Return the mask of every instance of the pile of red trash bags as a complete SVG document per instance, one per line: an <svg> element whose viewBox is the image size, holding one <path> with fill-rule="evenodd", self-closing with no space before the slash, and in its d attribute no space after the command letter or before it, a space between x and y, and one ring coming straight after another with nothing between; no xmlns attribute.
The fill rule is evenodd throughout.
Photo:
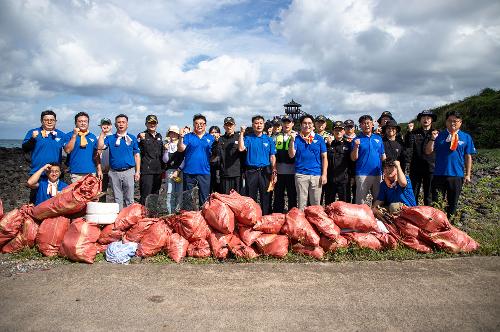
<svg viewBox="0 0 500 332"><path fill-rule="evenodd" d="M45 203L46 209L26 205L7 214L0 220L0 246L4 253L13 252L36 245L41 253L47 256L57 255L79 262L93 263L97 253L105 251L108 244L117 241L138 243L137 257L151 257L163 251L175 262L179 262L185 257L205 258L212 256L221 260L230 257L250 259L263 255L281 258L287 255L289 250L319 259L328 251L333 251L353 245L374 250L393 249L402 244L421 252L430 252L434 249L446 250L454 253L474 251L480 246L465 233L451 225L443 212L428 206L404 208L399 216L389 222L384 222L386 230L381 229L368 205L358 205L341 202L335 202L327 206L308 206L303 212L294 207L287 214L275 213L263 216L260 206L252 199L232 191L229 195L213 193L200 211L183 211L178 214L157 218L150 218L145 207L136 203L121 210L115 222L104 227L86 222L83 218L72 218L67 217L81 211L76 208L80 204L73 201L91 201L97 195L87 184L66 191L64 199L55 197ZM69 212L63 212L62 201L72 201L68 206ZM83 187L86 194L73 192ZM37 218L44 215L43 221Z"/></svg>

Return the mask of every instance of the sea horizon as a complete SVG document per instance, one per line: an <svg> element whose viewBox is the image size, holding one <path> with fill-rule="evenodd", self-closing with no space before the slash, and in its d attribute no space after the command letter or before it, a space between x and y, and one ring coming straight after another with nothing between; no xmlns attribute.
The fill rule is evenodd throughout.
<svg viewBox="0 0 500 332"><path fill-rule="evenodd" d="M9 148L21 148L21 147L23 140L24 139L0 139L0 147Z"/></svg>

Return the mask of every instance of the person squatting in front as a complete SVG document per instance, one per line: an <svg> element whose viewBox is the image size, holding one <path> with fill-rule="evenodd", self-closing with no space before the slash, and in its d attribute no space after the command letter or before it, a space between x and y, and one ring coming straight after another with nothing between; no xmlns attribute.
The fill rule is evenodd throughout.
<svg viewBox="0 0 500 332"><path fill-rule="evenodd" d="M61 172L61 165L56 163L50 163L45 165L38 170L29 178L27 182L27 186L36 192L35 199L35 206L40 204L45 201L55 196L64 189L67 185L64 181L59 179Z"/></svg>

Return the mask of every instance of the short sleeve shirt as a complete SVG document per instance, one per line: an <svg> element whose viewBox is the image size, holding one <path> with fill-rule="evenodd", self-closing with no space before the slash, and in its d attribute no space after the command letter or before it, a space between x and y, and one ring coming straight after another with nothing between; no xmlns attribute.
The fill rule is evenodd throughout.
<svg viewBox="0 0 500 332"><path fill-rule="evenodd" d="M48 185L48 178L44 177L46 178L40 178L35 200L35 205L38 205L43 202L53 197L47 193ZM59 179L57 191L59 192L66 187L68 187L66 183L60 180Z"/></svg>
<svg viewBox="0 0 500 332"><path fill-rule="evenodd" d="M186 146L183 172L187 174L198 175L205 175L210 174L210 166L209 162L211 154L211 147L215 140L213 136L207 133L206 133L200 138L196 134L191 132L185 135L183 141L184 145Z"/></svg>
<svg viewBox="0 0 500 332"><path fill-rule="evenodd" d="M389 188L385 182L386 181L381 181L380 188L377 200L384 202L385 205L388 205L392 203L402 203L409 207L416 206L416 202L412 187L411 182L408 176L406 176L407 185L404 189L398 184L393 188Z"/></svg>
<svg viewBox="0 0 500 332"><path fill-rule="evenodd" d="M466 154L471 155L477 153L471 136L468 134L460 130L458 132L458 145L455 151L450 150L451 142L445 142L449 134L448 130L444 130L439 133L435 141L434 148L436 155L434 175L439 176L464 177L465 157Z"/></svg>
<svg viewBox="0 0 500 332"><path fill-rule="evenodd" d="M107 148L108 146L109 154L109 158L110 168L113 170L118 170L135 167L135 162L134 155L140 153L138 142L135 136L128 134L127 135L131 140L129 146L126 142L125 138L121 138L118 142L118 137L116 133L115 134L104 137L104 143Z"/></svg>
<svg viewBox="0 0 500 332"><path fill-rule="evenodd" d="M296 152L295 157L295 167L296 173L301 174L308 175L312 175L316 176L321 175L322 171L322 162L321 155L327 152L326 148L326 144L322 136L315 133L311 143L307 143L301 135L297 135L295 141L295 148Z"/></svg>
<svg viewBox="0 0 500 332"><path fill-rule="evenodd" d="M265 167L270 165L270 156L276 154L276 147L274 142L272 138L265 134L260 135L262 136L257 136L253 133L252 133L245 136L244 140L244 144L246 148L247 152L246 157L246 165L253 167Z"/></svg>
<svg viewBox="0 0 500 332"><path fill-rule="evenodd" d="M35 128L28 131L23 141L23 144L30 140L34 131L38 131L38 135L35 139L35 145L31 155L31 169L29 173L31 175L33 174L42 167L49 163L61 163L62 159L62 150L65 139L65 133L57 129L56 129L46 137L42 137L42 127Z"/></svg>
<svg viewBox="0 0 500 332"><path fill-rule="evenodd" d="M81 138L78 134L76 137L74 148L68 156L68 164L71 174L88 174L96 172L96 166L94 160L94 154L97 149L97 139L95 135L91 133L89 133L85 136L88 144L84 147L81 146ZM65 138L64 147L71 139L74 131L70 131L72 132L67 133Z"/></svg>
<svg viewBox="0 0 500 332"><path fill-rule="evenodd" d="M372 133L369 137L362 133L361 133L355 138L360 140L360 144L358 154L358 158L356 161L355 174L359 176L378 176L382 174L382 170L381 157L385 152L383 143L382 138L380 135ZM354 139L351 143L351 149L354 149Z"/></svg>

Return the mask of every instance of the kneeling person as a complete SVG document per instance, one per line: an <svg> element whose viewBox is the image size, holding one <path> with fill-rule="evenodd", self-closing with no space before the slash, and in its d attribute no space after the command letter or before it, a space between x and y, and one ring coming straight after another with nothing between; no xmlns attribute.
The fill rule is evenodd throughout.
<svg viewBox="0 0 500 332"><path fill-rule="evenodd" d="M383 164L383 181L381 182L379 192L376 200L372 208L376 217L380 216L379 215L378 207L388 206L394 203L400 203L411 207L417 205L409 177L404 174L399 161L390 159L386 159Z"/></svg>
<svg viewBox="0 0 500 332"><path fill-rule="evenodd" d="M27 182L27 186L32 189L36 189L35 204L36 206L47 200L55 196L63 189L68 185L59 178L61 174L61 168L60 164L56 163L51 163L47 164L41 168L30 177ZM45 173L47 177L42 177L43 173Z"/></svg>

